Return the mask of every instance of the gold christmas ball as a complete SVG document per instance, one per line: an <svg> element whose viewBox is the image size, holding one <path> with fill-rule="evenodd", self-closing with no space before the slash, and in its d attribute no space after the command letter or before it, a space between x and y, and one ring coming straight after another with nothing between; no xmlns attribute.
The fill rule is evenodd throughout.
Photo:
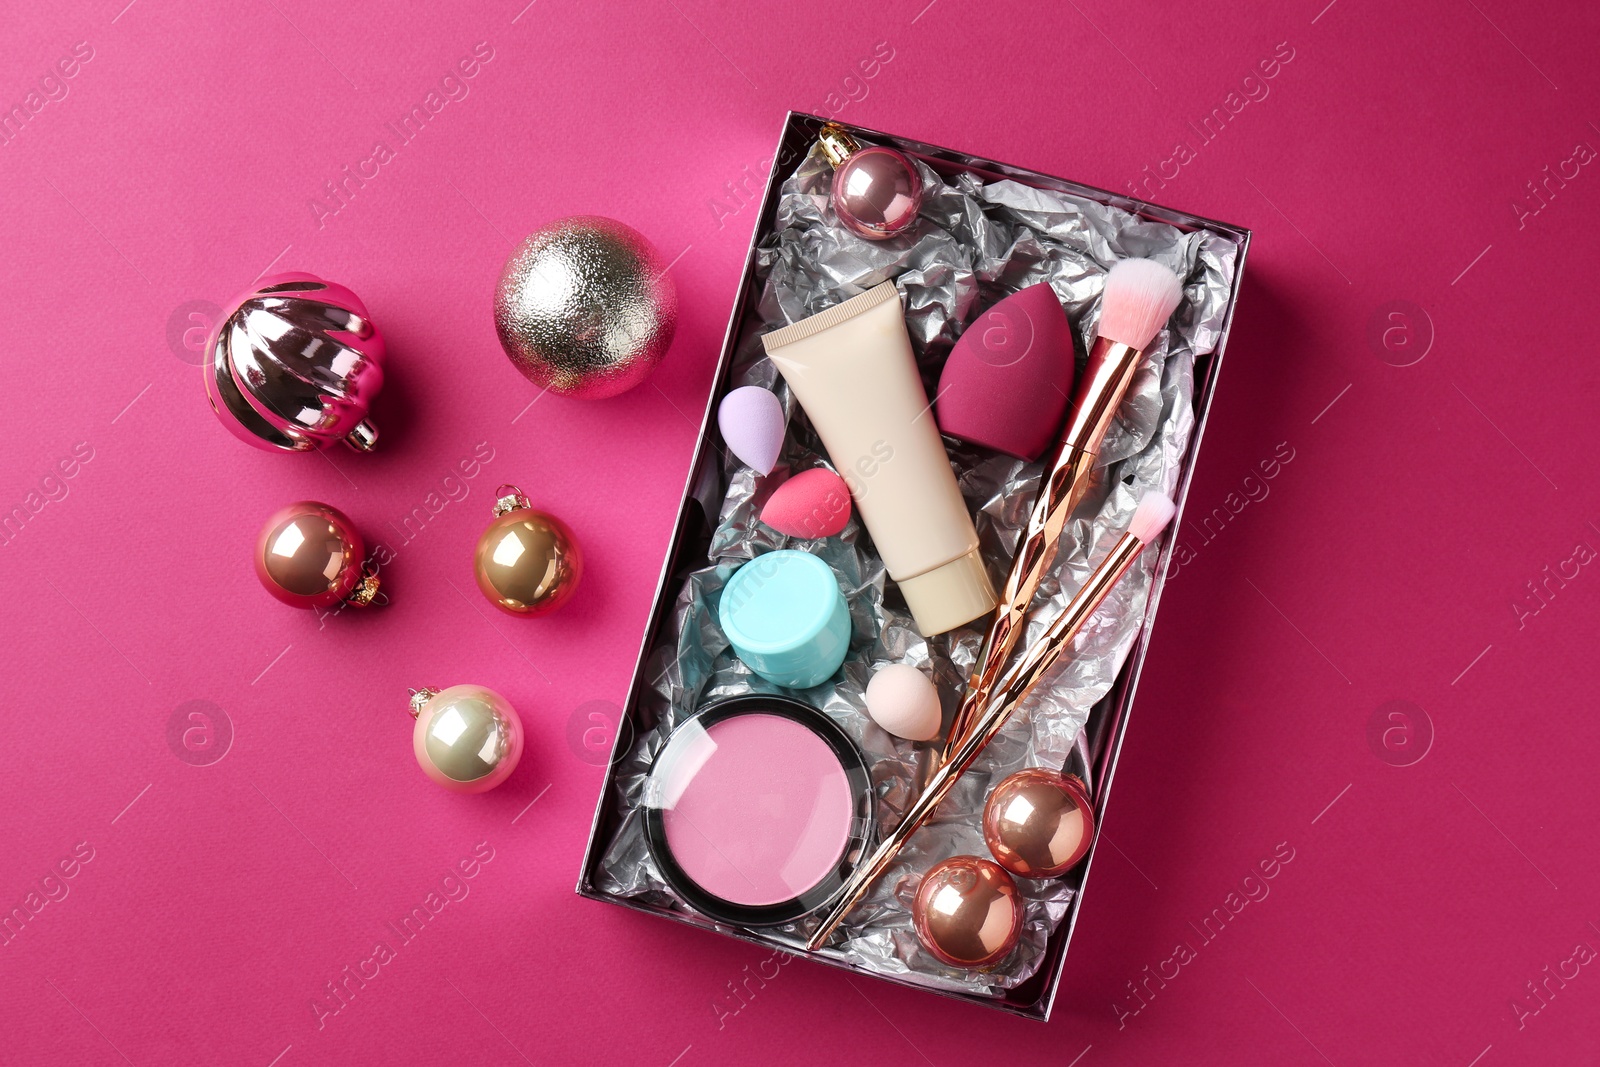
<svg viewBox="0 0 1600 1067"><path fill-rule="evenodd" d="M935 957L952 966L979 969L996 965L1015 948L1021 929L1025 902L1010 875L994 862L971 856L955 856L933 866L924 877L913 903L913 920L920 941Z"/></svg>
<svg viewBox="0 0 1600 1067"><path fill-rule="evenodd" d="M1013 874L1036 879L1056 878L1078 863L1088 851L1094 836L1094 820L1090 801L1079 778L1036 767L1010 775L994 788L985 805L982 832L995 859Z"/></svg>
<svg viewBox="0 0 1600 1067"><path fill-rule="evenodd" d="M504 612L523 617L537 617L551 613L566 603L575 592L583 571L582 554L570 529L555 516L532 509L526 497L514 486L501 486L494 510L495 517L478 541L474 562L475 578L482 593Z"/></svg>

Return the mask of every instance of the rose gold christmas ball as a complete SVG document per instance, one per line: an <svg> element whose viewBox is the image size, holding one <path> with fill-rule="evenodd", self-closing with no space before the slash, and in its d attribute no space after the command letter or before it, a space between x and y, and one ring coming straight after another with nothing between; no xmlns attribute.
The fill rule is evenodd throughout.
<svg viewBox="0 0 1600 1067"><path fill-rule="evenodd" d="M284 507L268 519L258 538L254 559L256 572L266 590L285 604L308 609L329 607L344 601L361 607L371 602L378 591L377 575L363 573L364 541L349 519L335 508L315 501L302 501Z"/></svg>
<svg viewBox="0 0 1600 1067"><path fill-rule="evenodd" d="M501 610L522 617L539 617L555 611L572 599L583 573L583 555L570 529L557 517L531 508L526 498L513 486L501 486L502 495L495 508L496 516L479 539L474 558L475 577L481 592Z"/></svg>
<svg viewBox="0 0 1600 1067"><path fill-rule="evenodd" d="M953 856L928 870L919 888L913 906L914 925L920 941L935 956L949 965L976 969L995 965L1014 949L1020 933L1025 903L1009 873L991 861L971 856Z"/></svg>
<svg viewBox="0 0 1600 1067"><path fill-rule="evenodd" d="M884 240L905 232L916 222L924 194L921 178L915 164L903 153L885 146L861 146L840 124L828 123L819 133L819 143L824 155L834 168L831 197L837 218L849 230L869 240Z"/></svg>
<svg viewBox="0 0 1600 1067"><path fill-rule="evenodd" d="M992 790L984 809L983 824L984 837L995 859L1013 874L1036 879L1055 878L1081 861L1092 843L1095 831L1091 803L1079 778L1040 768L1019 771L1003 780Z"/></svg>

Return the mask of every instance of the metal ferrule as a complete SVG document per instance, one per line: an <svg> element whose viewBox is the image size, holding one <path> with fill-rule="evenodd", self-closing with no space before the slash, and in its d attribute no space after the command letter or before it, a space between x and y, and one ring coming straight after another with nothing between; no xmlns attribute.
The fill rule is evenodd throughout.
<svg viewBox="0 0 1600 1067"><path fill-rule="evenodd" d="M1062 437L1062 452L1076 450L1097 454L1133 378L1142 354L1140 349L1099 336L1092 347L1084 372L1075 391L1075 402Z"/></svg>

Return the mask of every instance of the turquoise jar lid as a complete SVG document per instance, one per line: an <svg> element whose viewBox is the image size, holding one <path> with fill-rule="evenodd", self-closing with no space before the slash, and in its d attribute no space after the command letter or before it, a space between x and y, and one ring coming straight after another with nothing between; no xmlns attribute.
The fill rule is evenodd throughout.
<svg viewBox="0 0 1600 1067"><path fill-rule="evenodd" d="M851 632L848 608L834 573L823 560L807 552L779 549L759 556L740 567L724 586L719 606L720 625L740 660L765 679L783 687L806 688L820 684L838 670L846 655Z"/></svg>

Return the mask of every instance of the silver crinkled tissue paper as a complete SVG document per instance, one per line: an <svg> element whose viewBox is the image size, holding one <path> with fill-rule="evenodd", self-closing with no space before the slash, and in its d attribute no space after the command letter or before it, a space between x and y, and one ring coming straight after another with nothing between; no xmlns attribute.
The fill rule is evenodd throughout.
<svg viewBox="0 0 1600 1067"><path fill-rule="evenodd" d="M761 245L757 267L764 284L757 314L746 316L727 388L756 384L776 392L791 420L779 467L765 479L724 455L721 483L704 502L719 515L706 564L688 573L648 658L638 721L654 724L618 763L611 803L621 816L597 871L597 889L681 912L711 928L719 925L688 910L655 870L645 842L640 809L650 765L675 726L705 702L755 691L779 692L737 660L715 621L720 589L739 565L772 548L797 548L817 554L833 568L849 598L855 635L839 679L800 694L850 733L871 765L880 835L897 823L927 765L931 748L890 737L865 715L863 688L877 667L903 661L931 673L940 688L947 723L958 702L988 619L929 639L918 634L856 517L838 537L798 542L759 523L759 509L786 473L828 463L822 445L760 345L760 335L835 305L888 279L896 282L930 397L947 353L966 325L998 298L1036 282L1049 281L1086 348L1094 333L1105 272L1117 259L1149 256L1184 278L1184 299L1168 328L1152 343L1102 451L1097 483L1066 529L1055 566L1042 583L1021 647L1037 638L1126 528L1136 503L1148 490L1174 494L1192 432L1195 358L1214 349L1223 329L1239 247L1207 230L1185 232L1082 197L964 173L947 180L919 162L926 194L920 220L907 235L880 243L865 242L836 224L829 206L830 167L815 149L783 184L774 233ZM1094 705L1110 690L1140 628L1158 552L1149 551L1112 593L1065 656L856 910L826 953L860 968L939 988L993 996L1029 978L1039 966L1049 935L1071 903L1073 878L1017 881L1028 902L1020 946L996 970L979 972L948 968L920 947L909 909L921 872L952 854L987 855L979 820L990 784L1031 765L1065 768L1087 778L1084 726ZM944 439L999 589L1038 486L1041 466ZM805 921L760 933L800 951L807 930Z"/></svg>

